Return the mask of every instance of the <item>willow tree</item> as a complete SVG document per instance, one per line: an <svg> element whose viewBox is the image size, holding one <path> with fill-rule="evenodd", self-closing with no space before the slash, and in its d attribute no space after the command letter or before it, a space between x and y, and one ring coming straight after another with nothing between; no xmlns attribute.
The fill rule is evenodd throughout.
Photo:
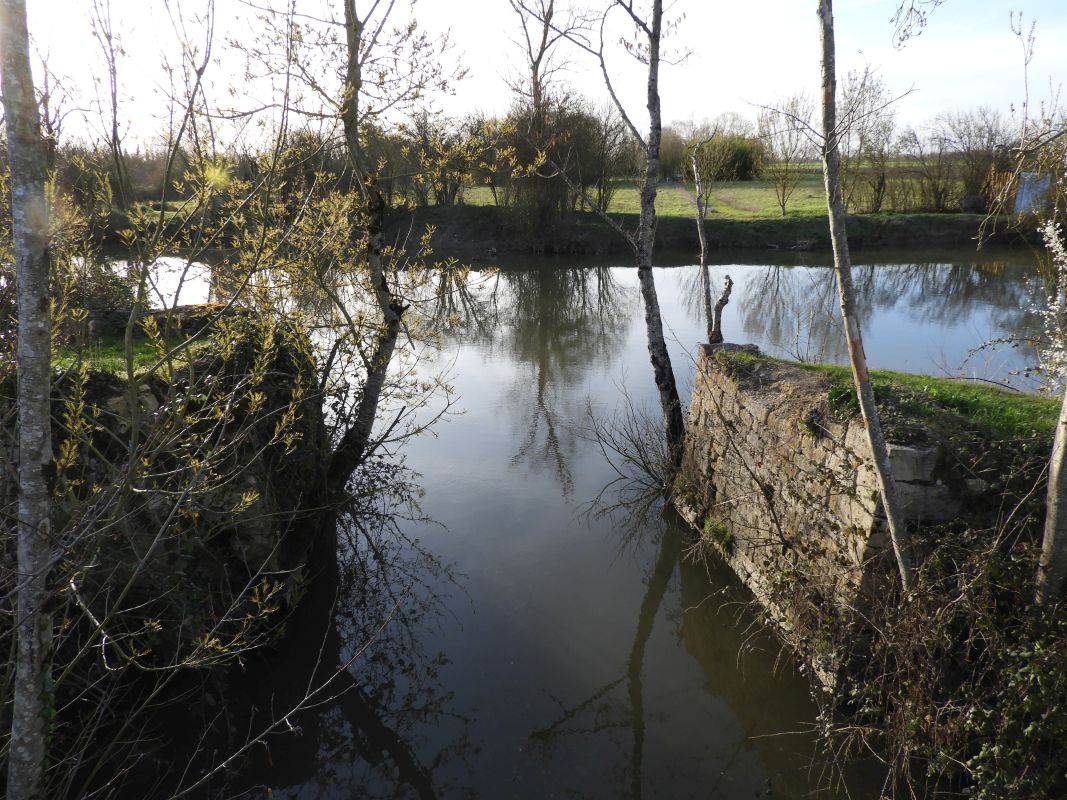
<svg viewBox="0 0 1067 800"><path fill-rule="evenodd" d="M327 299L333 319L326 324L336 341L322 367L325 379L343 387L332 450L325 468L327 493L343 499L346 482L382 441L374 435L375 422L389 394L408 311L419 288L429 281L429 271L416 264L425 252L424 243L386 243L385 228L392 201L396 200L384 188L401 171L410 177L411 163L401 164L376 149L375 143L400 127L400 121L424 115L429 93L450 91L461 71L447 66L448 37L432 38L402 11L412 3L334 0L318 16L295 12L289 3L264 8L262 40L244 50L248 58L290 88L280 119L293 130L302 124L325 148L341 152L345 174L312 176L307 194L314 206L302 212L306 219L321 213L330 231L314 230L311 224L303 232L307 253L293 269L302 272L295 279ZM341 369L336 358L351 357L351 362ZM439 154L439 162L451 160L453 152ZM415 169L433 170L438 164L420 164Z"/></svg>
<svg viewBox="0 0 1067 800"><path fill-rule="evenodd" d="M894 553L904 590L909 591L913 584L913 571L908 536L889 462L887 445L882 430L865 356L856 306L846 228L846 215L841 182L840 128L837 120L835 47L832 0L819 0L818 9L821 36L822 114L822 160L835 272L851 370Z"/></svg>
<svg viewBox="0 0 1067 800"><path fill-rule="evenodd" d="M54 477L50 416L50 355L51 337L48 241L48 212L45 197L46 158L30 65L25 0L0 1L0 70L7 135L14 256L18 297L18 459L17 636L14 701L9 748L8 796L14 800L38 797L45 762L53 621L49 610L48 582L56 551L51 522L51 484Z"/></svg>

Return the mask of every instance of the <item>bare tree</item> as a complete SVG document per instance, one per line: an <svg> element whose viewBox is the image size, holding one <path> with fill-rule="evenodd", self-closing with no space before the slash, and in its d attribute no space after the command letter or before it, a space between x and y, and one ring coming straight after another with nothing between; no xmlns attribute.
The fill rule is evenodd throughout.
<svg viewBox="0 0 1067 800"><path fill-rule="evenodd" d="M881 210L887 191L888 174L895 128L893 105L895 100L882 79L868 66L862 70L849 72L842 94L839 121L839 148L841 155L841 179L843 187L843 201L847 211L853 210L862 201L864 211L875 213Z"/></svg>
<svg viewBox="0 0 1067 800"><path fill-rule="evenodd" d="M666 346L652 267L656 219L655 201L656 197L660 139L662 129L658 85L663 14L662 0L653 0L650 19L644 19L635 12L632 2L615 1L615 5L626 11L636 28L647 37L647 49L640 58L648 65L647 92L647 106L650 120L648 137L644 140L646 155L645 181L641 191L641 208L636 251L639 281L645 308L646 327L650 357L663 411L671 463L676 467L680 465L684 440L684 421L675 378ZM600 52L601 64L606 77L602 46Z"/></svg>
<svg viewBox="0 0 1067 800"><path fill-rule="evenodd" d="M676 381L666 345L652 268L656 220L655 204L660 161L660 148L663 129L658 85L663 27L663 0L652 0L650 8L643 15L632 0L613 0L606 9L584 27L576 26L563 31L567 39L598 60L607 90L630 132L639 143L645 157L645 175L640 194L641 205L638 227L635 232L626 231L614 220L602 213L603 219L626 239L634 249L642 298L644 303L647 339L651 363L663 413L666 437L671 461L676 467L681 463L685 431L684 419ZM646 137L641 134L619 99L608 69L605 44L605 29L610 13L619 8L634 27L637 42L627 46L628 52L647 68L646 105L649 116L649 128ZM520 0L519 5L525 13L540 20L538 8Z"/></svg>
<svg viewBox="0 0 1067 800"><path fill-rule="evenodd" d="M705 225L707 211L714 179L714 171L702 168L707 166L707 159L702 157L715 134L714 132L690 146L688 155L694 183L694 191L696 203L696 219L700 249L700 264L703 270L706 270L708 259L708 243Z"/></svg>
<svg viewBox="0 0 1067 800"><path fill-rule="evenodd" d="M761 110L758 116L759 135L765 143L767 156L762 169L774 186L776 197L783 217L787 216L787 203L797 188L801 175L801 164L808 159L811 152L809 135L814 108L813 101L804 94L796 94L781 100L775 107Z"/></svg>
<svg viewBox="0 0 1067 800"><path fill-rule="evenodd" d="M883 435L864 353L851 274L851 264L845 223L846 213L842 194L840 140L841 134L836 111L836 79L835 48L832 0L820 0L818 6L822 52L822 157L835 271L851 369L894 552L904 591L909 591L913 584L913 571L908 538L896 493L889 463L887 446Z"/></svg>
<svg viewBox="0 0 1067 800"><path fill-rule="evenodd" d="M12 800L38 797L45 760L52 643L52 620L48 582L57 549L53 540L51 494L54 475L50 414L50 358L51 336L48 237L48 211L44 194L46 156L30 67L29 44L24 0L4 0L0 5L0 67L7 136L16 279L18 287L18 468L17 649L7 791Z"/></svg>
<svg viewBox="0 0 1067 800"><path fill-rule="evenodd" d="M952 160L948 142L937 129L923 133L911 128L903 131L898 141L897 148L911 163L911 171L917 176L919 185L918 200L922 209L938 212L946 211L959 200L959 193L953 178Z"/></svg>
<svg viewBox="0 0 1067 800"><path fill-rule="evenodd" d="M718 129L689 148L690 167L693 176L696 201L696 220L700 245L700 277L708 341L711 345L724 342L721 326L721 318L723 310L728 302L733 283L729 275L725 276L724 290L717 303L712 306L711 283L708 267L709 250L705 222L714 176L721 165L723 150L707 147L718 133Z"/></svg>
<svg viewBox="0 0 1067 800"><path fill-rule="evenodd" d="M990 178L998 162L998 157L1005 158L1008 152L1007 147L1011 137L1005 117L997 110L985 105L976 109L963 112L947 112L938 116L935 122L937 135L944 143L956 168L955 172L962 184L961 208L965 211L981 213L987 211L992 205Z"/></svg>
<svg viewBox="0 0 1067 800"><path fill-rule="evenodd" d="M894 38L897 46L902 47L908 39L920 34L928 21L930 13L944 2L944 0L904 0L898 7L892 20L895 27Z"/></svg>
<svg viewBox="0 0 1067 800"><path fill-rule="evenodd" d="M570 27L567 22L561 26L555 18L555 0L537 0L534 13L529 15L518 0L508 0L520 20L523 37L518 43L525 56L528 72L522 79L509 81L510 89L529 99L533 114L534 125L544 125L549 85L556 74L563 68L562 64L554 61L553 56L556 44L565 37L565 31ZM531 21L539 22L539 27L531 27Z"/></svg>
<svg viewBox="0 0 1067 800"><path fill-rule="evenodd" d="M615 192L614 178L630 172L633 164L631 138L617 109L611 103L603 103L594 112L594 141L590 160L594 207L606 212L609 208Z"/></svg>

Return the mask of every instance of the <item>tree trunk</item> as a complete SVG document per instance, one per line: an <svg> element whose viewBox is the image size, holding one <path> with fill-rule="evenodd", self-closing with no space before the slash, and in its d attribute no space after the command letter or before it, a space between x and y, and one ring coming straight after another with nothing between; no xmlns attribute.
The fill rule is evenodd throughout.
<svg viewBox="0 0 1067 800"><path fill-rule="evenodd" d="M722 314L729 301L733 286L732 278L726 274L724 281L724 287L719 299L715 305L710 318L709 329L709 344L721 344L725 341L722 332Z"/></svg>
<svg viewBox="0 0 1067 800"><path fill-rule="evenodd" d="M702 142L694 147L690 153L691 166L694 177L694 185L696 197L696 218L700 248L700 266L706 270L708 258L708 247L705 224L706 214L706 209L703 199L704 194L703 178L700 171L698 155L700 147L705 143Z"/></svg>
<svg viewBox="0 0 1067 800"><path fill-rule="evenodd" d="M1046 515L1042 551L1036 578L1035 603L1040 606L1054 605L1061 599L1067 571L1067 462L1067 393L1065 393L1055 433L1050 461L1046 506Z"/></svg>
<svg viewBox="0 0 1067 800"><path fill-rule="evenodd" d="M650 358L663 412L670 462L676 469L681 463L685 431L681 405L671 363L665 342L659 305L652 269L652 260L656 222L655 200L662 126L658 88L659 51L662 17L662 0L654 0L649 39L649 65L647 95L647 104L650 120L650 129L648 138L645 181L641 191L641 205L636 256L640 288L645 310L645 318Z"/></svg>
<svg viewBox="0 0 1067 800"><path fill-rule="evenodd" d="M904 590L909 591L913 583L911 558L908 539L900 511L889 463L887 446L882 431L868 372L856 310L845 222L846 215L842 197L836 109L835 51L832 0L819 0L818 13L821 22L822 78L823 167L835 271L851 368L893 547Z"/></svg>
<svg viewBox="0 0 1067 800"><path fill-rule="evenodd" d="M51 525L51 485L54 479L50 422L50 317L48 235L48 213L44 194L45 154L31 74L24 0L0 0L0 66L9 155L11 205L18 300L18 393L19 477L17 583L17 649L7 791L12 800L40 797L45 755L51 667L52 626L47 587L54 547Z"/></svg>
<svg viewBox="0 0 1067 800"><path fill-rule="evenodd" d="M341 492L348 479L366 457L382 394L401 328L402 316L406 308L397 301L390 289L382 254L383 244L384 201L376 188L371 185L368 189L370 199L367 256L377 301L383 318L374 351L368 360L367 374L360 400L353 420L335 449L327 473L328 490L332 495Z"/></svg>
<svg viewBox="0 0 1067 800"><path fill-rule="evenodd" d="M355 5L356 0L343 0L344 4L347 54L346 73L340 112L349 162L353 170L353 179L357 182L363 178L362 147L359 137L360 117L359 96L362 86L362 69L360 49L362 44L363 25L358 15Z"/></svg>
<svg viewBox="0 0 1067 800"><path fill-rule="evenodd" d="M360 138L362 122L359 107L359 95L362 85L362 41L363 25L358 16L354 0L344 0L347 53L346 76L341 115L348 155L354 178L366 206L367 220L367 259L373 289L382 319L374 350L367 360L367 375L354 417L335 449L327 469L327 492L334 496L342 492L349 478L367 456L375 421L406 308L392 293L383 256L384 246L383 232L385 212L385 203L373 177L366 175Z"/></svg>
<svg viewBox="0 0 1067 800"><path fill-rule="evenodd" d="M701 285L706 324L708 343L715 343L715 336L714 311L712 300L710 276L708 268L708 248L705 224L706 214L706 207L703 200L703 182L698 159L699 149L705 142L700 142L690 152L690 162L693 173L696 205L696 222L700 247Z"/></svg>

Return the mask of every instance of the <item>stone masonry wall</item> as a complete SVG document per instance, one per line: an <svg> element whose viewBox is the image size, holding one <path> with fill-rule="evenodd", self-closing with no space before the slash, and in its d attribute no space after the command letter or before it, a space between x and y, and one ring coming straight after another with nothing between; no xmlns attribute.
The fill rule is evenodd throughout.
<svg viewBox="0 0 1067 800"><path fill-rule="evenodd" d="M828 375L763 358L746 360L741 370L717 362L713 346L700 347L690 410L684 459L675 502L682 514L715 545L821 677L832 667L816 643L799 641L813 630L825 630L828 618L862 605L893 563L861 418L835 421L827 405ZM936 478L946 461L937 449L919 449L890 444L890 459L908 521L915 523L944 521L955 516L962 501ZM804 615L818 615L818 620L804 620Z"/></svg>

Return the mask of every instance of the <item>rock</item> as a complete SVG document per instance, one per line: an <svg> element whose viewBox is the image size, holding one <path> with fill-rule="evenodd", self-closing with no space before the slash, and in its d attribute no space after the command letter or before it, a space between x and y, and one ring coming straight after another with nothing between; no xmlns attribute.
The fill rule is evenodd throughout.
<svg viewBox="0 0 1067 800"><path fill-rule="evenodd" d="M958 516L961 508L960 500L944 484L927 485L898 482L896 486L898 498L903 516L908 520L926 523L950 521Z"/></svg>
<svg viewBox="0 0 1067 800"><path fill-rule="evenodd" d="M939 451L935 448L917 448L889 443L888 450L890 464L893 477L896 482L918 483L932 483L934 471L939 457Z"/></svg>

